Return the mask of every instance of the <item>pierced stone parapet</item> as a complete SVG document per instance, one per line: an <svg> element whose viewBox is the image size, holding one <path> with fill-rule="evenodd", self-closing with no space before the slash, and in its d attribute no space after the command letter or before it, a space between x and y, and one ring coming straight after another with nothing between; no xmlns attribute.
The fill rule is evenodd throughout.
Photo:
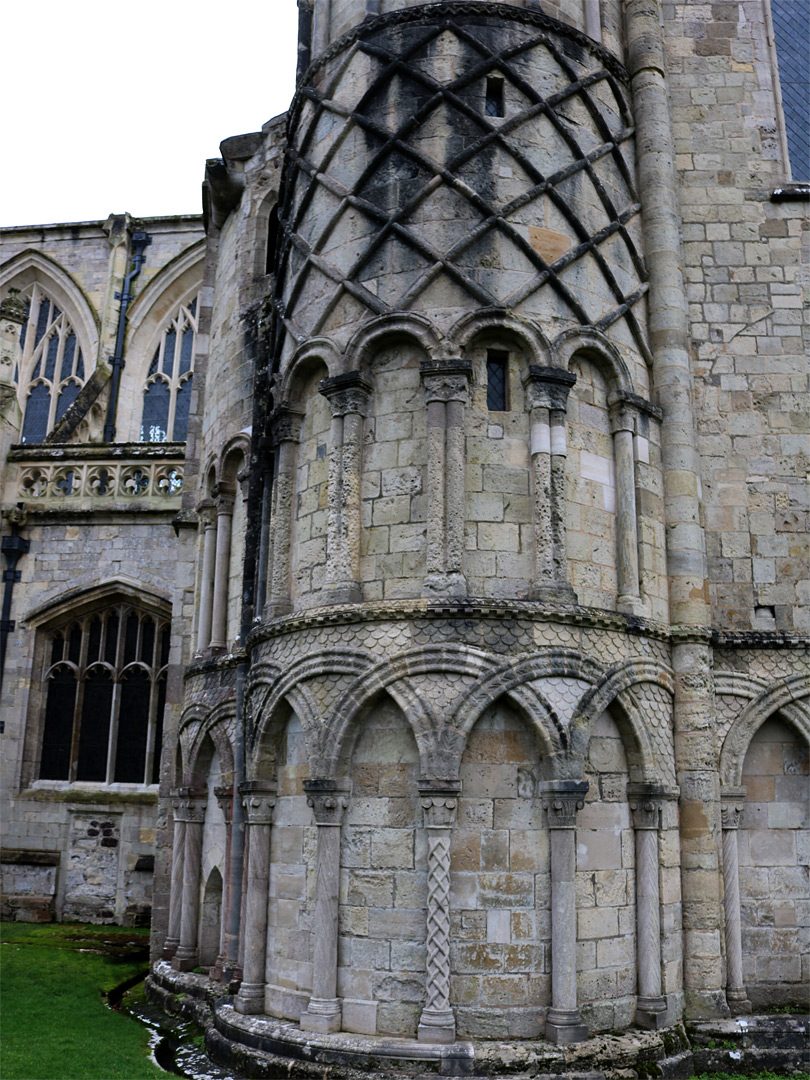
<svg viewBox="0 0 810 1080"><path fill-rule="evenodd" d="M75 453L71 450L63 449L47 454L13 451L10 460L18 462L19 470L12 492L6 488L6 500L69 505L91 500L94 506L133 500L149 499L173 509L178 505L183 486L184 470L182 450L172 448L171 457L162 450L159 456L130 452L132 448L124 447L114 457L106 445L101 453Z"/></svg>

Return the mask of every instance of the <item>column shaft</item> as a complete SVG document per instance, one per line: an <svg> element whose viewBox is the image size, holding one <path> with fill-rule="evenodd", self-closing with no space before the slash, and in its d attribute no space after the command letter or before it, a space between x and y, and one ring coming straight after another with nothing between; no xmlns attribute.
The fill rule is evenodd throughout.
<svg viewBox="0 0 810 1080"><path fill-rule="evenodd" d="M589 786L587 781L558 781L542 781L538 788L542 794L550 831L551 865L552 993L552 1003L547 1013L545 1036L547 1040L560 1045L578 1042L587 1038L587 1028L582 1019L577 1002L576 967L577 919L575 884L576 856L576 813L584 804L584 798Z"/></svg>
<svg viewBox="0 0 810 1080"><path fill-rule="evenodd" d="M182 903L180 934L180 942L172 961L173 966L179 971L187 971L197 966L200 895L200 879L202 844L202 833L206 804L203 799L186 796L183 801L180 813L185 822Z"/></svg>
<svg viewBox="0 0 810 1080"><path fill-rule="evenodd" d="M249 831L247 883L244 936L245 940L243 979L233 1007L243 1015L264 1012L268 903L270 868L270 843L273 808L275 804L275 785L253 781L240 785Z"/></svg>
<svg viewBox="0 0 810 1080"><path fill-rule="evenodd" d="M201 574L199 616L197 639L197 653L202 654L208 647L211 639L213 604L214 576L216 552L216 524L210 511L207 511L204 518L203 548Z"/></svg>
<svg viewBox="0 0 810 1080"><path fill-rule="evenodd" d="M461 578L463 571L463 558L466 518L464 401L452 399L447 402L446 413L446 475L445 498L446 537L445 572L455 580Z"/></svg>
<svg viewBox="0 0 810 1080"><path fill-rule="evenodd" d="M744 983L742 961L741 918L739 878L738 829L744 802L744 789L732 793L727 788L722 795L723 853L724 902L727 975L726 984L726 996L731 1011L736 1014L751 1013L752 1008Z"/></svg>
<svg viewBox="0 0 810 1080"><path fill-rule="evenodd" d="M662 791L653 785L639 784L630 786L628 793L635 831L636 922L637 926L636 949L638 986L636 1020L638 1026L650 1029L662 1028L668 1021L667 1004L662 992L661 944L660 929L659 845L658 840L662 811Z"/></svg>
<svg viewBox="0 0 810 1080"><path fill-rule="evenodd" d="M568 581L568 566L566 546L565 508L566 504L566 471L567 449L565 410L552 409L550 414L551 460L550 469L551 519L551 534L555 582L570 594L574 593Z"/></svg>
<svg viewBox="0 0 810 1080"><path fill-rule="evenodd" d="M617 610L632 614L642 614L639 581L638 534L635 475L635 458L633 446L634 423L632 414L619 406L612 411L613 444L616 485L617 579Z"/></svg>
<svg viewBox="0 0 810 1080"><path fill-rule="evenodd" d="M297 454L297 444L291 441L283 441L277 446L276 475L273 490L273 501L274 505L271 523L273 537L269 595L267 616L271 618L288 612L291 606L290 593L290 564L295 484L295 469Z"/></svg>
<svg viewBox="0 0 810 1080"><path fill-rule="evenodd" d="M312 779L303 782L318 826L318 838L316 862L316 897L313 951L313 988L309 1004L300 1021L302 1029L323 1033L338 1031L341 1026L341 1007L337 995L337 954L341 818L347 803L346 788L331 780Z"/></svg>
<svg viewBox="0 0 810 1080"><path fill-rule="evenodd" d="M461 790L461 781L426 779L419 783L428 841L428 902L426 936L427 953L426 962L426 1003L421 1015L418 1030L419 1041L439 1043L455 1042L455 1017L450 1005L450 853L452 828L456 819L458 796Z"/></svg>
<svg viewBox="0 0 810 1080"><path fill-rule="evenodd" d="M219 496L217 507L216 553L213 596L212 625L210 647L214 649L227 649L227 617L231 538L234 500L232 496Z"/></svg>
<svg viewBox="0 0 810 1080"><path fill-rule="evenodd" d="M220 918L220 936L217 960L210 974L210 978L229 982L231 977L231 969L228 959L228 930L231 896L231 861L233 788L217 787L214 791L219 806L225 819L226 836L225 847L222 900Z"/></svg>
<svg viewBox="0 0 810 1080"><path fill-rule="evenodd" d="M180 810L176 799L174 803L174 822L172 860L170 887L168 928L162 955L164 959L172 959L180 942L180 933L182 906L185 835L185 821L178 816Z"/></svg>
<svg viewBox="0 0 810 1080"><path fill-rule="evenodd" d="M534 407L531 411L531 453L533 472L533 494L535 561L535 586L539 589L548 589L555 579L554 554L551 520L551 449L549 409L545 407Z"/></svg>
<svg viewBox="0 0 810 1080"><path fill-rule="evenodd" d="M444 546L445 530L444 526L445 482L446 403L437 400L428 402L427 432L428 458L427 470L428 506L426 569L429 580L442 575L444 571Z"/></svg>

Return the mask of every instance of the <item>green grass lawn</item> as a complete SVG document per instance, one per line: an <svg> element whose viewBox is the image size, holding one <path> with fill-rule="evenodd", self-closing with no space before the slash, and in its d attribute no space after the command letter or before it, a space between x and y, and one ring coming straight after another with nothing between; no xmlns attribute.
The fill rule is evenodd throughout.
<svg viewBox="0 0 810 1080"><path fill-rule="evenodd" d="M127 980L146 973L147 961L140 953L148 944L148 931L72 924L44 925L5 923L0 924L0 1074L4 1080L154 1080L168 1075L152 1063L148 1055L149 1032L128 1015L110 1009L105 994Z"/></svg>

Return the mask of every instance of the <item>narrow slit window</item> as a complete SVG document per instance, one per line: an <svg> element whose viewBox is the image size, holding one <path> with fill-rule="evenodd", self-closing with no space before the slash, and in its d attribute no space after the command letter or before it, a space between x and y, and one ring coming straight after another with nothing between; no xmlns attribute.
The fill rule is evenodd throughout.
<svg viewBox="0 0 810 1080"><path fill-rule="evenodd" d="M504 108L504 82L503 78L496 76L489 76L486 81L485 108L485 115L492 117L502 117L505 115Z"/></svg>
<svg viewBox="0 0 810 1080"><path fill-rule="evenodd" d="M496 350L487 350L487 407L489 411L508 411L509 407L508 396L508 352Z"/></svg>

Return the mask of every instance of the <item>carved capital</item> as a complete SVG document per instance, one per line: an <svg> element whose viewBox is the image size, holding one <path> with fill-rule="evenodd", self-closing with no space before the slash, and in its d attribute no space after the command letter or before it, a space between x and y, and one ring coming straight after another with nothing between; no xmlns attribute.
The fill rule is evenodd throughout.
<svg viewBox="0 0 810 1080"><path fill-rule="evenodd" d="M609 421L611 434L615 434L621 431L635 432L636 426L636 417L637 413L633 404L626 400L619 400L612 403L609 407Z"/></svg>
<svg viewBox="0 0 810 1080"><path fill-rule="evenodd" d="M300 437L301 426L303 419L303 413L293 409L288 405L282 404L275 409L270 418L270 428L271 438L274 445L286 441L298 443Z"/></svg>
<svg viewBox="0 0 810 1080"><path fill-rule="evenodd" d="M319 385L319 392L329 400L333 417L340 417L349 414L357 414L363 417L368 416L369 406L369 399L373 389L372 385L367 381L363 379L359 371L352 371L345 374L322 380Z"/></svg>
<svg viewBox="0 0 810 1080"><path fill-rule="evenodd" d="M721 793L721 822L723 830L733 830L739 828L744 807L746 788L722 788Z"/></svg>
<svg viewBox="0 0 810 1080"><path fill-rule="evenodd" d="M549 828L564 829L574 829L576 825L576 813L583 808L585 796L589 788L588 781L560 780L540 781L538 788L546 814Z"/></svg>
<svg viewBox="0 0 810 1080"><path fill-rule="evenodd" d="M204 821L207 807L207 794L188 787L182 787L177 790L177 796L173 804L174 808L175 819L191 824L197 824L202 825Z"/></svg>
<svg viewBox="0 0 810 1080"><path fill-rule="evenodd" d="M235 495L232 491L224 489L218 484L215 491L215 498L216 512L217 516L232 516L234 511L235 499Z"/></svg>
<svg viewBox="0 0 810 1080"><path fill-rule="evenodd" d="M198 518L200 526L203 530L209 528L214 528L216 525L216 507L213 500L206 500L199 505L198 512Z"/></svg>
<svg viewBox="0 0 810 1080"><path fill-rule="evenodd" d="M214 793L219 807L222 811L225 818L226 824L230 824L232 819L233 799L233 786L229 787L214 787Z"/></svg>
<svg viewBox="0 0 810 1080"><path fill-rule="evenodd" d="M276 804L277 786L273 781L246 781L239 784L239 791L245 811L247 820L251 826L272 825L273 810Z"/></svg>
<svg viewBox="0 0 810 1080"><path fill-rule="evenodd" d="M312 779L303 781L304 790L307 796L307 803L313 810L317 826L336 827L340 826L344 810L348 805L349 786L347 782L327 778L325 779Z"/></svg>
<svg viewBox="0 0 810 1080"><path fill-rule="evenodd" d="M469 395L469 386L472 376L472 368L470 362L460 359L421 361L420 366L420 373L424 386L427 403L438 401L444 403L457 400L467 405Z"/></svg>
<svg viewBox="0 0 810 1080"><path fill-rule="evenodd" d="M634 828L656 830L661 827L663 805L666 801L673 800L676 796L674 792L658 784L650 783L632 783L627 785L627 795L629 804L633 817Z"/></svg>
<svg viewBox="0 0 810 1080"><path fill-rule="evenodd" d="M576 381L576 375L564 369L534 365L530 365L528 374L524 380L524 386L530 408L545 408L555 411L566 411L568 394Z"/></svg>
<svg viewBox="0 0 810 1080"><path fill-rule="evenodd" d="M458 805L458 797L461 793L461 781L457 779L435 778L422 778L418 784L426 829L444 829L451 828L455 823Z"/></svg>

